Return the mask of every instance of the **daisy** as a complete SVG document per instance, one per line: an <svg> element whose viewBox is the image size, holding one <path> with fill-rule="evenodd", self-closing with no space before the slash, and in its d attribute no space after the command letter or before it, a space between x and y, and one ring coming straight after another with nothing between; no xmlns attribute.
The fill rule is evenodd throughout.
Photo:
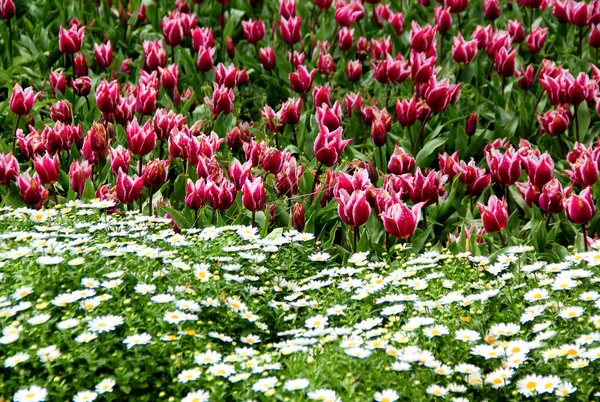
<svg viewBox="0 0 600 402"><path fill-rule="evenodd" d="M102 316L95 318L88 322L88 327L89 331L94 332L100 333L113 331L117 327L123 324L123 318L119 316L111 315Z"/></svg>
<svg viewBox="0 0 600 402"><path fill-rule="evenodd" d="M13 300L19 300L26 297L27 296L33 292L33 288L25 286L19 288L15 290L12 296Z"/></svg>
<svg viewBox="0 0 600 402"><path fill-rule="evenodd" d="M13 397L13 402L40 402L45 401L48 394L46 389L38 386L34 385L29 388L23 389L18 390Z"/></svg>
<svg viewBox="0 0 600 402"><path fill-rule="evenodd" d="M583 314L584 310L582 307L574 306L572 307L568 307L561 310L558 314L561 318L566 319L570 319L579 317Z"/></svg>
<svg viewBox="0 0 600 402"><path fill-rule="evenodd" d="M538 392L537 390L541 383L542 377L533 373L532 375L528 375L517 381L517 392L522 395L529 397L534 395Z"/></svg>
<svg viewBox="0 0 600 402"><path fill-rule="evenodd" d="M324 252L318 252L309 256L309 260L313 261L314 262L321 262L329 260L331 257L332 256L328 253Z"/></svg>
<svg viewBox="0 0 600 402"><path fill-rule="evenodd" d="M455 333L455 339L465 342L473 342L477 341L482 338L481 337L476 331L470 330L460 329L462 330L457 330Z"/></svg>
<svg viewBox="0 0 600 402"><path fill-rule="evenodd" d="M96 385L95 390L98 394L108 393L113 392L113 389L116 384L115 380L111 378L106 378L101 381Z"/></svg>
<svg viewBox="0 0 600 402"><path fill-rule="evenodd" d="M235 367L229 364L219 363L221 364L216 364L210 367L208 371L213 375L227 378L228 377L235 373Z"/></svg>
<svg viewBox="0 0 600 402"><path fill-rule="evenodd" d="M317 389L319 390L312 391L307 394L308 399L312 400L323 401L333 402L342 401L337 396L336 392L332 390L324 389Z"/></svg>
<svg viewBox="0 0 600 402"><path fill-rule="evenodd" d="M147 333L143 333L139 334L136 334L129 336L123 340L123 342L127 347L127 349L130 349L135 346L144 345L149 344L151 341L151 335Z"/></svg>
<svg viewBox="0 0 600 402"><path fill-rule="evenodd" d="M558 386L561 382L560 378L556 376L552 375L548 376L546 376L541 379L537 388L537 392L541 394L546 393L552 393Z"/></svg>
<svg viewBox="0 0 600 402"><path fill-rule="evenodd" d="M398 400L399 396L397 392L393 390L389 389L387 389L380 392L376 392L374 395L374 400L377 402L394 402Z"/></svg>
<svg viewBox="0 0 600 402"><path fill-rule="evenodd" d="M20 352L16 354L7 358L4 363L4 366L8 368L12 368L16 366L21 363L25 362L30 359L30 355L24 352Z"/></svg>
<svg viewBox="0 0 600 402"><path fill-rule="evenodd" d="M88 343L92 341L93 340L97 339L97 334L92 332L84 332L75 338L75 341L79 343Z"/></svg>
<svg viewBox="0 0 600 402"><path fill-rule="evenodd" d="M182 402L208 402L210 397L209 393L203 390L199 390L187 394L181 401Z"/></svg>
<svg viewBox="0 0 600 402"><path fill-rule="evenodd" d="M528 302L533 302L548 299L549 295L548 291L545 289L540 288L536 288L531 290L524 295L524 299Z"/></svg>
<svg viewBox="0 0 600 402"><path fill-rule="evenodd" d="M302 390L308 387L309 383L308 379L300 378L298 379L287 380L284 384L284 389L287 391L293 391Z"/></svg>
<svg viewBox="0 0 600 402"><path fill-rule="evenodd" d="M433 384L429 386L426 390L427 394L429 394L438 397L443 397L447 395L448 391L447 389L438 385Z"/></svg>
<svg viewBox="0 0 600 402"><path fill-rule="evenodd" d="M252 387L253 392L260 392L264 393L273 388L277 385L278 381L277 377L271 376L273 377L260 378L262 379L258 380Z"/></svg>
<svg viewBox="0 0 600 402"><path fill-rule="evenodd" d="M423 333L430 339L434 337L441 336L449 334L449 330L446 326L442 325L435 325L433 326L427 327L423 329Z"/></svg>
<svg viewBox="0 0 600 402"><path fill-rule="evenodd" d="M561 397L567 397L571 394L575 392L576 392L577 388L573 386L573 384L567 381L564 381L558 385L556 391L555 390L555 395Z"/></svg>
<svg viewBox="0 0 600 402"><path fill-rule="evenodd" d="M305 326L307 328L320 328L326 326L328 323L328 318L325 316L319 315L306 319Z"/></svg>
<svg viewBox="0 0 600 402"><path fill-rule="evenodd" d="M42 324L46 322L51 318L50 314L40 314L30 318L27 322L32 325L38 325Z"/></svg>
<svg viewBox="0 0 600 402"><path fill-rule="evenodd" d="M73 401L74 402L90 402L95 401L98 395L96 392L90 391L80 391L74 396Z"/></svg>
<svg viewBox="0 0 600 402"><path fill-rule="evenodd" d="M199 369L195 368L194 369L190 369L182 371L177 377L178 382L183 383L188 383L188 382L197 380L200 377L202 373Z"/></svg>

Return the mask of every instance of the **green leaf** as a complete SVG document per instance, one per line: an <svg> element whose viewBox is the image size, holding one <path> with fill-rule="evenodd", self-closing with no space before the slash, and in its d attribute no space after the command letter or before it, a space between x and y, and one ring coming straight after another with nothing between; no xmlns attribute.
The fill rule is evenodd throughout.
<svg viewBox="0 0 600 402"><path fill-rule="evenodd" d="M427 142L418 153L416 157L416 165L423 168L429 165L434 158L437 154L436 149L443 144L449 139L445 138L436 138Z"/></svg>
<svg viewBox="0 0 600 402"><path fill-rule="evenodd" d="M577 114L579 137L585 144L586 141L586 135L591 121L590 114L587 104L584 102L579 105L577 110Z"/></svg>
<svg viewBox="0 0 600 402"><path fill-rule="evenodd" d="M96 198L96 194L95 190L94 185L91 179L87 179L84 186L84 189L81 195L81 199L84 200L89 200L94 199Z"/></svg>
<svg viewBox="0 0 600 402"><path fill-rule="evenodd" d="M180 212L172 208L163 205L159 205L158 208L164 211L162 214L164 215L164 212L168 213L172 217L176 224L180 229L185 229L189 228L193 226L193 222L189 220Z"/></svg>

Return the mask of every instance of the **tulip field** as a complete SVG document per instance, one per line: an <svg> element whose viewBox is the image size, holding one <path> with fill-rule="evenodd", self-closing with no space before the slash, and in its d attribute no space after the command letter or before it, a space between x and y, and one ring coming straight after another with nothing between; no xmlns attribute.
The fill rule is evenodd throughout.
<svg viewBox="0 0 600 402"><path fill-rule="evenodd" d="M600 0L0 0L0 402L77 401L436 401L592 400L600 397L596 360L600 360L600 214L596 212L600 196Z"/></svg>

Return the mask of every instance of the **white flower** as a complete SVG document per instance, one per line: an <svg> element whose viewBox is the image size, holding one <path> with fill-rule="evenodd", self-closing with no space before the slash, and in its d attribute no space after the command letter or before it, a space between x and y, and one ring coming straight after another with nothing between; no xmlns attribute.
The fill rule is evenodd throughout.
<svg viewBox="0 0 600 402"><path fill-rule="evenodd" d="M60 256L41 256L37 258L37 262L41 265L56 265L62 263L64 260L64 258Z"/></svg>
<svg viewBox="0 0 600 402"><path fill-rule="evenodd" d="M79 343L88 343L97 338L97 334L92 332L84 332L75 338L75 341Z"/></svg>
<svg viewBox="0 0 600 402"><path fill-rule="evenodd" d="M374 395L374 400L378 402L393 402L398 400L399 396L397 392L393 390L389 389L387 389L380 392L376 392Z"/></svg>
<svg viewBox="0 0 600 402"><path fill-rule="evenodd" d="M309 256L309 260L313 261L314 262L321 262L329 260L331 257L331 255L325 252L318 252Z"/></svg>
<svg viewBox="0 0 600 402"><path fill-rule="evenodd" d="M73 401L74 402L90 402L95 401L98 395L96 392L92 391L80 391L74 396Z"/></svg>
<svg viewBox="0 0 600 402"><path fill-rule="evenodd" d="M326 389L320 389L310 392L308 392L307 397L312 400L335 402L342 401L337 396L335 391Z"/></svg>
<svg viewBox="0 0 600 402"><path fill-rule="evenodd" d="M46 322L51 318L50 314L39 314L41 315L37 315L30 318L27 322L32 325L38 325L42 324Z"/></svg>
<svg viewBox="0 0 600 402"><path fill-rule="evenodd" d="M40 360L40 361L44 363L53 361L59 358L61 355L60 350L54 345L53 345L39 349L36 353Z"/></svg>
<svg viewBox="0 0 600 402"><path fill-rule="evenodd" d="M213 364L217 363L222 360L221 359L221 354L215 351L210 351L209 349L209 351L202 353L196 354L194 357L196 364L201 365Z"/></svg>
<svg viewBox="0 0 600 402"><path fill-rule="evenodd" d="M33 292L33 288L25 286L19 288L15 290L12 296L13 300L19 300L27 296Z"/></svg>
<svg viewBox="0 0 600 402"><path fill-rule="evenodd" d="M14 402L40 402L45 401L48 394L45 388L40 387L36 385L34 385L29 388L21 389L14 394L13 399Z"/></svg>
<svg viewBox="0 0 600 402"><path fill-rule="evenodd" d="M89 331L94 332L100 333L113 331L117 326L123 325L123 318L119 316L111 315L102 316L95 318L88 322L88 327Z"/></svg>
<svg viewBox="0 0 600 402"><path fill-rule="evenodd" d="M522 395L529 397L535 395L540 384L542 377L536 374L528 375L517 381L517 391Z"/></svg>
<svg viewBox="0 0 600 402"><path fill-rule="evenodd" d="M123 343L128 347L126 348L130 349L135 346L141 345L145 345L150 343L152 338L150 334L146 333L142 333L140 334L136 334L129 336L123 340Z"/></svg>
<svg viewBox="0 0 600 402"><path fill-rule="evenodd" d="M582 307L574 306L572 307L568 307L561 310L558 315L562 318L565 319L570 319L579 317L583 314L584 310Z"/></svg>
<svg viewBox="0 0 600 402"><path fill-rule="evenodd" d="M477 331L460 329L461 330L456 330L455 335L455 339L466 342L473 342L478 340L482 337L476 332Z"/></svg>
<svg viewBox="0 0 600 402"><path fill-rule="evenodd" d="M319 315L306 319L305 326L307 328L321 328L327 326L328 322L328 318L325 316Z"/></svg>
<svg viewBox="0 0 600 402"><path fill-rule="evenodd" d="M209 393L203 390L199 390L187 394L181 401L182 402L208 402L210 397Z"/></svg>
<svg viewBox="0 0 600 402"><path fill-rule="evenodd" d="M427 393L431 395L439 397L443 397L447 395L448 391L447 389L438 385L433 384L429 386L426 390Z"/></svg>
<svg viewBox="0 0 600 402"><path fill-rule="evenodd" d="M65 330L70 329L75 327L79 324L79 320L75 318L70 318L72 319L67 319L60 322L56 324L57 328L60 330Z"/></svg>
<svg viewBox="0 0 600 402"><path fill-rule="evenodd" d="M215 376L228 377L235 373L235 368L233 365L221 363L220 364L216 364L210 367L208 371L213 375Z"/></svg>
<svg viewBox="0 0 600 402"><path fill-rule="evenodd" d="M297 379L287 380L284 384L284 389L287 391L294 391L301 390L307 388L309 384L309 380L302 378Z"/></svg>
<svg viewBox="0 0 600 402"><path fill-rule="evenodd" d="M194 381L198 379L202 373L199 369L195 368L194 369L190 369L182 371L177 377L178 382L182 383L186 383L192 381Z"/></svg>
<svg viewBox="0 0 600 402"><path fill-rule="evenodd" d="M30 359L30 354L24 352L20 352L16 354L5 359L4 366L8 368L12 368L21 363L25 362Z"/></svg>
<svg viewBox="0 0 600 402"><path fill-rule="evenodd" d="M555 390L555 395L562 397L567 397L571 394L575 392L576 392L577 388L574 387L570 382L566 381L565 381L560 384L557 387L556 392Z"/></svg>
<svg viewBox="0 0 600 402"><path fill-rule="evenodd" d="M253 392L260 392L264 393L269 390L273 388L277 385L278 380L277 377L272 376L270 377L262 378L255 383L252 387Z"/></svg>
<svg viewBox="0 0 600 402"><path fill-rule="evenodd" d="M135 288L134 289L136 293L143 295L151 294L155 292L156 290L156 286L151 284L139 283L135 286Z"/></svg>
<svg viewBox="0 0 600 402"><path fill-rule="evenodd" d="M116 384L115 380L111 378L106 378L101 381L96 385L95 389L98 394L108 393L113 392L113 389Z"/></svg>

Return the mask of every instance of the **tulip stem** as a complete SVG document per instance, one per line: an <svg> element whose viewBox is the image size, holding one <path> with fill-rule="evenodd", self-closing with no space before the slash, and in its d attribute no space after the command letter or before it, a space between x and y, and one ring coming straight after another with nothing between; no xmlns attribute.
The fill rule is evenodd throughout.
<svg viewBox="0 0 600 402"><path fill-rule="evenodd" d="M575 106L574 109L574 122L576 137L576 141L579 142L580 142L580 134L578 122L578 107L580 106Z"/></svg>
<svg viewBox="0 0 600 402"><path fill-rule="evenodd" d="M548 215L546 221L546 231L548 230L550 222L552 215L553 214L548 213Z"/></svg>
<svg viewBox="0 0 600 402"><path fill-rule="evenodd" d="M292 124L292 131L294 143L294 146L295 144L297 148L298 146L297 136L296 131L295 126L296 125Z"/></svg>
<svg viewBox="0 0 600 402"><path fill-rule="evenodd" d="M585 224L582 224L582 231L584 247L584 251L586 252L588 251L587 236L587 232Z"/></svg>
<svg viewBox="0 0 600 402"><path fill-rule="evenodd" d="M9 60L11 65L12 65L13 59L13 52L12 33L12 18L11 18L9 19L8 19L7 23L9 35Z"/></svg>
<svg viewBox="0 0 600 402"><path fill-rule="evenodd" d="M140 156L138 163L138 173L141 178L142 176L142 165L143 161L141 160L144 159Z"/></svg>
<svg viewBox="0 0 600 402"><path fill-rule="evenodd" d="M385 149L384 151L385 143L383 146L379 147L380 151L381 167L381 169L385 174L386 170L386 160Z"/></svg>
<svg viewBox="0 0 600 402"><path fill-rule="evenodd" d="M196 209L195 212L195 216L194 227L197 228L198 228L198 211L200 210Z"/></svg>
<svg viewBox="0 0 600 402"><path fill-rule="evenodd" d="M175 64L175 51L174 46L171 46L172 52L172 64Z"/></svg>
<svg viewBox="0 0 600 402"><path fill-rule="evenodd" d="M323 165L321 162L319 162L315 174L312 187L311 196L315 196L315 191L318 179L321 169Z"/></svg>
<svg viewBox="0 0 600 402"><path fill-rule="evenodd" d="M582 51L583 35L583 27L580 27L579 30L579 36L578 51L578 55L581 59L582 55Z"/></svg>
<svg viewBox="0 0 600 402"><path fill-rule="evenodd" d="M459 32L462 32L462 23L460 13L457 13L457 16L459 28Z"/></svg>
<svg viewBox="0 0 600 402"><path fill-rule="evenodd" d="M358 226L354 226L353 229L354 234L353 239L353 250L356 254L357 250L357 246L359 239L359 228Z"/></svg>
<svg viewBox="0 0 600 402"><path fill-rule="evenodd" d="M22 116L20 115L18 115L15 127L13 134L13 137L12 152L14 156L16 143L17 141L16 134L19 126L20 120Z"/></svg>
<svg viewBox="0 0 600 402"><path fill-rule="evenodd" d="M502 230L501 230L497 232L499 236L502 243L503 247L506 247L507 245L506 239L505 238L503 234L502 235Z"/></svg>
<svg viewBox="0 0 600 402"><path fill-rule="evenodd" d="M213 208L211 220L211 224L213 224L214 226L215 222L216 212L216 208Z"/></svg>
<svg viewBox="0 0 600 402"><path fill-rule="evenodd" d="M255 213L257 212L253 211L252 212L252 227L255 227L256 226L255 221Z"/></svg>
<svg viewBox="0 0 600 402"><path fill-rule="evenodd" d="M419 148L420 139L427 121L430 117L433 111L429 110L425 118L422 122L419 130L417 136L414 146L413 153L413 155L416 155L417 151L418 146Z"/></svg>
<svg viewBox="0 0 600 402"><path fill-rule="evenodd" d="M151 185L149 188L149 207L148 216L152 216L153 214L153 188Z"/></svg>

